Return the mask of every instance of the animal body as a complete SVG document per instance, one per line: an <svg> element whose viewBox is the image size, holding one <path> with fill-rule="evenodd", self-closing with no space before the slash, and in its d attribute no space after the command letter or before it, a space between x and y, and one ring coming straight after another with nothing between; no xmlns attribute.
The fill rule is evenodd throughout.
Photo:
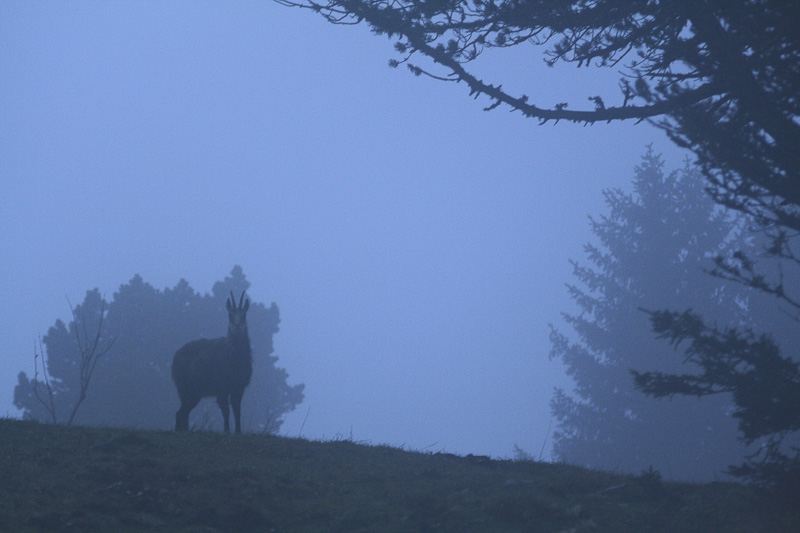
<svg viewBox="0 0 800 533"><path fill-rule="evenodd" d="M226 302L229 321L227 337L212 339L199 339L186 344L175 352L171 368L172 376L180 398L180 407L176 414L175 431L187 431L189 415L203 397L215 397L222 412L225 432L230 433L229 419L230 407L233 411L236 433L241 433L241 402L244 391L250 381L252 373L252 351L246 323L246 316L250 303L249 299L245 301L243 291L237 307L233 292Z"/></svg>

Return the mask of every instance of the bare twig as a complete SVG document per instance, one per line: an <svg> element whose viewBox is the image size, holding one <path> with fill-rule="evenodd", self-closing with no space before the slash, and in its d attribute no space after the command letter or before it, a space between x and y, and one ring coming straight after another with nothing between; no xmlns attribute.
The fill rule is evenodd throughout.
<svg viewBox="0 0 800 533"><path fill-rule="evenodd" d="M301 425L300 429L298 433L298 437L302 437L302 432L305 424L310 412L310 405L307 410L307 412Z"/></svg>
<svg viewBox="0 0 800 533"><path fill-rule="evenodd" d="M50 415L53 423L57 423L56 408L53 392L53 388L51 385L47 368L47 363L45 353L42 347L41 336L38 340L39 348L37 353L36 340L34 342L34 361L35 367L34 374L34 378L32 386L34 394L37 399L44 407ZM47 401L40 396L38 389L39 384L38 375L38 361L40 353L42 359L41 363L42 367L42 373L47 393Z"/></svg>
<svg viewBox="0 0 800 533"><path fill-rule="evenodd" d="M539 456L538 461L541 462L542 460L543 453L545 449L548 438L549 437L552 425L552 418L550 418L548 425L547 433L546 433L541 450Z"/></svg>
<svg viewBox="0 0 800 533"><path fill-rule="evenodd" d="M104 297L101 301L101 306L97 328L94 338L90 340L86 325L85 317L81 317L81 330L83 334L82 340L78 326L79 318L69 299L67 299L73 318L74 331L80 354L80 386L79 395L66 424L71 425L80 406L86 398L89 385L98 360L110 350L114 343L113 337L104 348L100 348L100 343L105 312L105 300Z"/></svg>

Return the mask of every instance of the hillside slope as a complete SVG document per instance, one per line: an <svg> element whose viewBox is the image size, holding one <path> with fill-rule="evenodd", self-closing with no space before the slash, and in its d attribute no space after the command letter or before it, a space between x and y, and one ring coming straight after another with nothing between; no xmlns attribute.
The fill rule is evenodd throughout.
<svg viewBox="0 0 800 533"><path fill-rule="evenodd" d="M229 531L638 531L800 531L800 517L778 510L748 487L727 483L703 485L662 483L657 475L623 476L546 463L494 461L479 457L409 452L389 447L360 445L350 442L317 442L262 435L185 434L117 429L56 426L0 419L0 531L68 530Z"/></svg>

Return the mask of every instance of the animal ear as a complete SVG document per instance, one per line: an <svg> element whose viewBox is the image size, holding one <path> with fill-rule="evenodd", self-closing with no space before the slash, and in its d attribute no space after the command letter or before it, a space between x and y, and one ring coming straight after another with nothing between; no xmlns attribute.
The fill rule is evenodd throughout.
<svg viewBox="0 0 800 533"><path fill-rule="evenodd" d="M249 299L245 301L243 309L243 312L247 312L248 308L249 310L250 301Z"/></svg>
<svg viewBox="0 0 800 533"><path fill-rule="evenodd" d="M226 299L226 309L230 312L232 309L232 305L230 299Z"/></svg>
<svg viewBox="0 0 800 533"><path fill-rule="evenodd" d="M230 311L237 308L236 304L236 300L234 295L232 291L230 291L230 305L228 308L229 312Z"/></svg>

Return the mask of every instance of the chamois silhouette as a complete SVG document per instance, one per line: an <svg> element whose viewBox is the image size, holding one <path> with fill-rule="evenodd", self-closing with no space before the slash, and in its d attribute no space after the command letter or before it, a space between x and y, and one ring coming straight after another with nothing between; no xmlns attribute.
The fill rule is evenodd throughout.
<svg viewBox="0 0 800 533"><path fill-rule="evenodd" d="M202 339L191 341L176 351L171 368L173 380L177 389L181 404L176 414L175 431L187 431L189 414L202 398L214 396L222 412L225 432L230 433L229 418L229 404L233 410L236 433L241 433L241 402L244 391L250 381L252 373L252 351L246 323L246 316L250 303L249 299L244 302L244 290L237 307L233 293L226 303L229 319L228 336L214 339Z"/></svg>

